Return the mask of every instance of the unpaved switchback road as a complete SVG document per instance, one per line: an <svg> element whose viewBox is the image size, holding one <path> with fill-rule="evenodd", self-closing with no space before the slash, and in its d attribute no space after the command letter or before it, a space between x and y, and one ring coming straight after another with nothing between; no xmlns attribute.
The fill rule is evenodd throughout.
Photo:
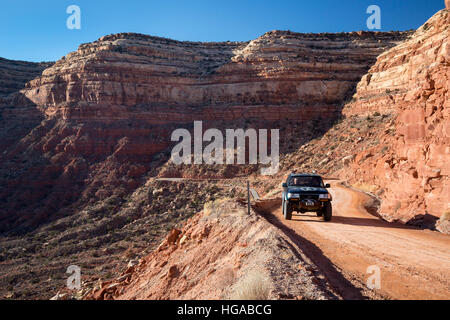
<svg viewBox="0 0 450 320"><path fill-rule="evenodd" d="M314 213L294 214L290 222L282 217L281 207L265 215L267 219L279 228L306 253L325 275L328 281L344 299L386 298L395 299L450 299L450 236L428 230L421 230L395 223L388 223L369 214L364 207L364 203L370 198L365 194L345 187L337 182L332 182L331 193L333 197L333 220L326 223ZM368 289L366 285L368 279L377 267L380 271L380 289Z"/></svg>

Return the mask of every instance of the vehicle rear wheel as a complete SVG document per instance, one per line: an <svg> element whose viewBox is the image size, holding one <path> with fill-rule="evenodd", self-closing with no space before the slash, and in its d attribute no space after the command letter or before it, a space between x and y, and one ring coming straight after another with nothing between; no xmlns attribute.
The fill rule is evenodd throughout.
<svg viewBox="0 0 450 320"><path fill-rule="evenodd" d="M285 219L287 220L291 220L292 218L292 207L289 203L289 202L285 200L284 202L283 209L283 214Z"/></svg>
<svg viewBox="0 0 450 320"><path fill-rule="evenodd" d="M330 221L332 218L332 207L331 202L327 201L325 205L322 212L323 214L324 221Z"/></svg>

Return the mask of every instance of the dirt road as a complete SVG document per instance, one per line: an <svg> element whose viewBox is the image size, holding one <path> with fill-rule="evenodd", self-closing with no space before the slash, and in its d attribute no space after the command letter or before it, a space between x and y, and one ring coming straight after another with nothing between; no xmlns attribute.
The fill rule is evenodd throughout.
<svg viewBox="0 0 450 320"><path fill-rule="evenodd" d="M294 214L291 221L284 220L280 207L266 216L268 220L279 228L306 253L325 275L329 282L344 299L380 298L385 299L450 299L450 237L430 230L421 230L399 224L382 221L367 212L363 205L370 198L364 194L345 187L337 182L332 182L331 192L333 197L333 218L331 222L324 222L313 213ZM380 271L380 288L369 289L366 282L378 267ZM376 284L371 277L371 284Z"/></svg>

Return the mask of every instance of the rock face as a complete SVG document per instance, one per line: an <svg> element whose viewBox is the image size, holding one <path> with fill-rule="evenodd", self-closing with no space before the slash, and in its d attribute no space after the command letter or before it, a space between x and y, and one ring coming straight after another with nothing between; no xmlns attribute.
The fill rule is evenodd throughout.
<svg viewBox="0 0 450 320"><path fill-rule="evenodd" d="M77 51L69 54L42 72L42 75L26 83L25 88L6 97L0 105L2 111L0 145L0 197L3 203L0 209L0 231L23 232L58 216L66 216L85 205L114 195L122 198L144 182L143 175L153 174L169 149L171 132L183 123L192 124L192 120L205 120L208 125L221 128L238 125L244 128L246 119L265 122L263 128L271 128L273 121L288 119L303 121L314 119L334 119L339 115L342 103L352 92L356 83L364 75L380 53L393 46L408 36L405 32L378 33L360 32L336 34L301 34L274 30L249 43L204 43L182 42L137 34L119 34L106 36L92 43L81 45ZM20 124L26 119L32 119L26 127ZM12 129L18 127L24 128L11 135Z"/></svg>
<svg viewBox="0 0 450 320"><path fill-rule="evenodd" d="M433 16L406 41L379 56L375 64L359 83L353 101L344 108L343 113L348 117L356 115L370 115L377 113L393 115L397 118L378 145L357 155L353 164L345 174L353 180L375 186L375 189L384 190L382 196L381 214L389 219L397 219L408 221L415 217L429 215L439 218L448 208L450 201L450 100L449 93L450 77L449 10L442 10ZM381 152L382 147L391 149L387 152Z"/></svg>
<svg viewBox="0 0 450 320"><path fill-rule="evenodd" d="M93 43L81 45L77 52L71 53L44 72L40 78L28 83L24 95L37 105L49 116L57 113L64 119L104 119L113 120L137 117L151 123L191 122L195 119L212 120L232 120L247 117L277 120L292 117L307 119L319 114L323 117L332 116L338 111L337 107L352 90L354 85L373 63L377 55L396 42L406 37L407 33L298 34L289 32L272 31L249 43L200 43L182 42L135 34L121 34L106 36Z"/></svg>
<svg viewBox="0 0 450 320"><path fill-rule="evenodd" d="M43 70L51 66L54 63L36 63L11 60L0 58L0 154L9 146L16 144L20 139L26 135L44 119L44 115L37 109L35 105L20 93L18 91L22 89L27 82L39 76Z"/></svg>
<svg viewBox="0 0 450 320"><path fill-rule="evenodd" d="M0 58L0 98L5 96L9 94L22 89L27 82L33 79L41 74L43 70L51 66L53 63L49 62L37 63L11 60Z"/></svg>

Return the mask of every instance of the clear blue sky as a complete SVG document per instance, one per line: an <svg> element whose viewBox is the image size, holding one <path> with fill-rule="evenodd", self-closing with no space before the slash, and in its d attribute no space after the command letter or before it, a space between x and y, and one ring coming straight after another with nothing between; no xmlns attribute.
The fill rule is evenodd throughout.
<svg viewBox="0 0 450 320"><path fill-rule="evenodd" d="M76 50L79 44L93 41L106 34L125 32L135 32L166 37L178 40L205 41L244 41L253 39L268 31L276 29L300 32L334 32L367 30L366 22L368 15L365 11L370 4L377 4L381 9L381 31L415 29L421 25L436 12L444 7L444 0L278 0L157 0L69 0L2 0L0 4L0 57L19 60L36 61L55 61L70 52ZM81 30L70 30L66 28L66 8L73 3L81 8Z"/></svg>

